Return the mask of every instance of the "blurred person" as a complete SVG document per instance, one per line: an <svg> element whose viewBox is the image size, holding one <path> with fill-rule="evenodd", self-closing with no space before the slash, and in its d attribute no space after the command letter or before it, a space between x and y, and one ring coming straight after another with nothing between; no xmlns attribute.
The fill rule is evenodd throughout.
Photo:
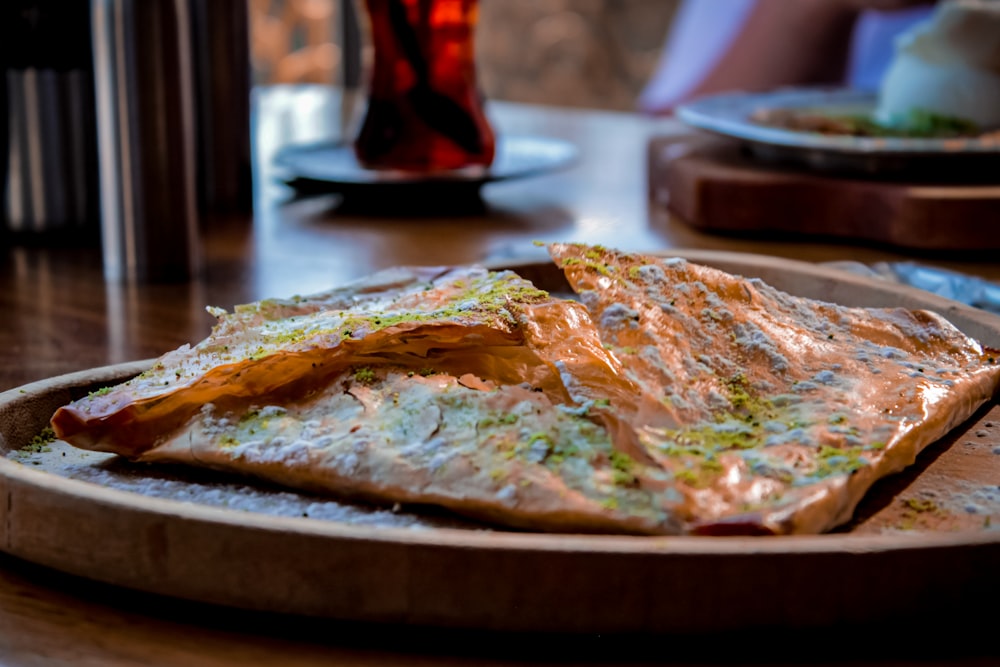
<svg viewBox="0 0 1000 667"><path fill-rule="evenodd" d="M659 63L638 100L640 110L653 114L669 113L678 104L702 95L730 91L760 92L784 86L821 85L842 85L861 90L876 90L894 55L894 37L930 16L934 3L929 0L683 0L674 20Z"/></svg>

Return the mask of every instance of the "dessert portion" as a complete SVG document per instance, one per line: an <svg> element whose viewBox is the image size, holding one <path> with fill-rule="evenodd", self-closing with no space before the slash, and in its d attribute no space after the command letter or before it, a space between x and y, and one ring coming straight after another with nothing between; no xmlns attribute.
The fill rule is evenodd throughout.
<svg viewBox="0 0 1000 667"><path fill-rule="evenodd" d="M917 108L908 108L904 111L887 115L891 119L883 122L873 115L864 113L845 113L823 109L809 109L769 108L755 111L750 118L755 123L794 131L816 133L825 135L883 138L934 139L975 138L984 134L979 126L964 118L936 113Z"/></svg>
<svg viewBox="0 0 1000 667"><path fill-rule="evenodd" d="M876 107L873 112L820 108L765 108L752 113L751 119L754 123L791 130L832 135L929 139L975 138L1000 130L1000 4L994 0L948 0L937 5L931 17L897 38L893 60L880 85Z"/></svg>
<svg viewBox="0 0 1000 667"><path fill-rule="evenodd" d="M592 315L602 337L646 400L629 404L627 419L638 433L643 451L675 480L670 489L685 499L674 508L688 533L813 533L826 531L848 520L863 495L877 479L910 465L918 453L967 418L995 393L1000 374L996 359L938 315L921 310L853 308L789 295L755 279L749 280L679 259L664 259L571 245L556 245L552 253Z"/></svg>
<svg viewBox="0 0 1000 667"><path fill-rule="evenodd" d="M880 88L878 108L874 116L877 122L889 128L906 128L914 113L963 121L973 128L985 131L1000 129L1000 4L992 0L950 0L938 4L931 18L900 37L896 44L896 54Z"/></svg>
<svg viewBox="0 0 1000 667"><path fill-rule="evenodd" d="M384 271L346 286L310 296L266 300L236 307L234 313L208 308L219 319L210 336L193 347L186 345L162 356L148 371L122 385L111 387L59 410L51 420L59 436L77 446L137 458L212 403L215 407L242 406L247 401L284 401L313 391L347 368L390 363L419 373L429 368L459 374L473 373L482 379L505 384L527 383L551 394L555 400L564 400L566 388L553 361L542 357L554 356L563 367L591 366L593 373L607 375L613 385L619 377L615 359L603 349L595 333L575 324L587 316L581 304L552 297L510 272L491 272L479 267L405 267ZM534 342L524 322L531 320L546 337Z"/></svg>
<svg viewBox="0 0 1000 667"><path fill-rule="evenodd" d="M294 488L387 505L435 505L468 517L517 528L578 532L677 533L682 527L651 484L669 481L659 466L641 465L615 447L607 431L591 413L592 403L577 406L553 400L528 385L498 385L471 374L459 376L429 369L421 372L385 365L358 367L342 373L309 394L276 404L248 403L243 407L218 410L210 403L186 425L143 454L140 460L190 464L249 475Z"/></svg>
<svg viewBox="0 0 1000 667"><path fill-rule="evenodd" d="M909 465L923 448L969 417L996 393L1000 372L995 356L939 316L925 311L850 308L788 295L762 283L687 262L576 244L555 244L548 248L580 300L557 299L509 272L492 272L479 267L396 269L321 295L248 304L232 313L211 309L220 320L206 341L165 354L146 374L63 407L51 419L57 436L78 447L115 452L134 460L179 463L248 475L294 488L382 504L433 505L501 526L531 530L647 534L778 534L823 532L844 523L875 480Z"/></svg>

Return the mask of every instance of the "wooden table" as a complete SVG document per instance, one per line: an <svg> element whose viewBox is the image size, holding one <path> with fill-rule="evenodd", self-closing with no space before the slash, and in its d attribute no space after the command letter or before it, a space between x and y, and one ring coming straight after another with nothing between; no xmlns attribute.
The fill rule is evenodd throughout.
<svg viewBox="0 0 1000 667"><path fill-rule="evenodd" d="M289 191L276 182L268 160L281 145L327 138L336 133L337 94L320 87L288 87L257 91L254 215L211 216L204 220L204 269L200 278L185 284L137 285L108 284L103 280L99 249L14 244L0 251L0 391L71 371L151 357L206 336L214 320L203 310L206 303L224 307L261 298L311 292L391 265L465 263L543 256L532 241L582 241L632 249L698 248L743 251L814 261L853 260L864 262L906 259L906 255L880 248L704 235L651 210L647 195L645 148L649 137L686 132L675 121L623 114L494 103L489 111L501 132L566 138L579 146L582 158L576 166L557 173L485 186L485 211L453 216L368 216L339 210L330 196L289 202ZM701 664L826 659L857 664L896 664L897 660L924 658L937 664L997 664L1000 652L980 637L933 632L934 618L918 643L911 637L884 643L874 653L857 651L852 636L831 643L829 634L758 638L744 637L654 640L588 637L532 639L270 617L149 596L77 579L0 555L0 663L15 665L238 665L378 664L382 665L552 663L573 660L609 664L654 662L667 659ZM1000 280L1000 263L959 256L934 256L921 260Z"/></svg>

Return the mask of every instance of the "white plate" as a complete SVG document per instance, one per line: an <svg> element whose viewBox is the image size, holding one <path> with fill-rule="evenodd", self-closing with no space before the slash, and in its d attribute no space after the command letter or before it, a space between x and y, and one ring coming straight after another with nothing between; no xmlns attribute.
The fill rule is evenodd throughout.
<svg viewBox="0 0 1000 667"><path fill-rule="evenodd" d="M759 157L802 161L816 167L859 169L870 172L883 170L948 164L951 168L957 163L980 167L986 164L1000 167L1000 133L995 132L982 137L937 139L932 138L868 137L833 135L786 129L762 125L751 120L753 114L765 110L791 109L804 111L808 110L834 115L869 115L874 111L877 99L874 93L843 89L807 88L790 88L763 93L729 93L705 97L680 106L676 110L677 117L685 123L704 130L741 140Z"/></svg>

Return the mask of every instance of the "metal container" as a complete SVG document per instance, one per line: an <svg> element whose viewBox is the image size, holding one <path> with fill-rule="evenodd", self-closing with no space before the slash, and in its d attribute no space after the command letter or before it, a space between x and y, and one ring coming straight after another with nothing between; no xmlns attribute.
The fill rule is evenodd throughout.
<svg viewBox="0 0 1000 667"><path fill-rule="evenodd" d="M188 0L192 25L195 92L195 110L197 130L198 196L199 209L205 213L248 213L252 208L251 143L250 110L251 78L248 0Z"/></svg>
<svg viewBox="0 0 1000 667"><path fill-rule="evenodd" d="M98 243L97 216L98 203L96 131L90 37L86 3L51 0L7 0L0 11L0 45L3 67L0 104L0 178L3 228L12 238L77 243Z"/></svg>
<svg viewBox="0 0 1000 667"><path fill-rule="evenodd" d="M197 209L195 91L192 24L188 0L90 0L97 110L101 213L101 229L105 277L110 280L151 281L187 280L198 274L201 265Z"/></svg>

